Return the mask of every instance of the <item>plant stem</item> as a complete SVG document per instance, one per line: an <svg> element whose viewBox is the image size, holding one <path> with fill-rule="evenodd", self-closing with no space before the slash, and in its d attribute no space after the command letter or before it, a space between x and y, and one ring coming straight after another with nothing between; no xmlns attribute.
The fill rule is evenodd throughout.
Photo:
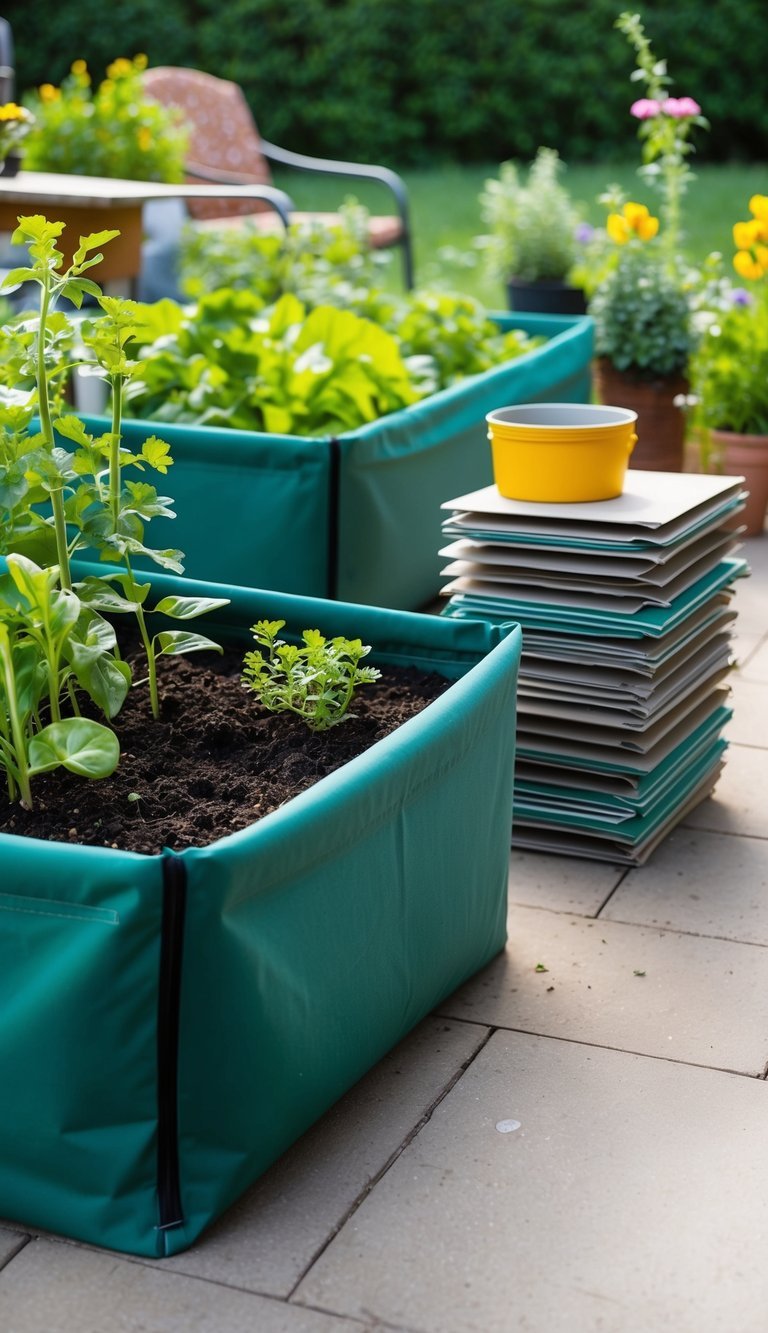
<svg viewBox="0 0 768 1333"><path fill-rule="evenodd" d="M155 720L159 720L160 712L157 685L156 657L153 645L153 640L148 631L142 605L138 601L135 592L135 583L129 560L126 554L125 563L130 580L132 592L129 596L136 601L136 617L147 660L148 672L148 681L152 714Z"/></svg>
<svg viewBox="0 0 768 1333"><path fill-rule="evenodd" d="M117 532L120 510L121 476L120 457L123 376L118 374L111 377L112 393L112 438L110 447L109 474L110 507L112 519L113 532Z"/></svg>
<svg viewBox="0 0 768 1333"><path fill-rule="evenodd" d="M51 292L48 273L41 285L40 315L37 350L37 371L38 405L42 432L48 449L52 452L54 447L54 436L50 408L45 352L45 337L47 320L51 305ZM61 489L51 490L51 496L61 587L67 591L72 588L63 497Z"/></svg>
<svg viewBox="0 0 768 1333"><path fill-rule="evenodd" d="M18 705L10 646L7 635L0 637L0 659L14 751L17 769L17 778L23 804L28 809L33 809L33 804L27 762L26 739L18 709Z"/></svg>

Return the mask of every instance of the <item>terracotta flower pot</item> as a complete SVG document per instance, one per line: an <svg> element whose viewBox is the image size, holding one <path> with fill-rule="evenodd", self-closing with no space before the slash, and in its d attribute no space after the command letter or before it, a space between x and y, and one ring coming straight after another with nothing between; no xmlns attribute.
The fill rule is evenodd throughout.
<svg viewBox="0 0 768 1333"><path fill-rule="evenodd" d="M727 431L711 430L711 443L719 455L723 472L728 475L743 475L749 493L743 514L739 516L739 524L746 524L746 535L755 536L763 533L768 502L768 435L739 434Z"/></svg>
<svg viewBox="0 0 768 1333"><path fill-rule="evenodd" d="M637 430L638 439L632 455L631 464L633 469L661 471L683 471L686 420L683 411L675 405L675 398L688 392L688 381L681 375L646 380L616 369L606 358L596 358L593 368L595 389L601 403L636 411L638 417Z"/></svg>

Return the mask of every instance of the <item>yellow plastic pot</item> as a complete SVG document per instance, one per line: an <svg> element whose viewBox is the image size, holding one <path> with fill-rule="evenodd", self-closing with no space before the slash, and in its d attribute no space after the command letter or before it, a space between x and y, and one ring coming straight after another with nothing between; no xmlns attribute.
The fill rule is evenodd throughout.
<svg viewBox="0 0 768 1333"><path fill-rule="evenodd" d="M637 438L635 431L637 414L629 409L583 404L543 404L518 405L498 409L486 415L492 451L494 479L500 494L509 499L559 503L588 502L614 498L622 493L629 458Z"/></svg>

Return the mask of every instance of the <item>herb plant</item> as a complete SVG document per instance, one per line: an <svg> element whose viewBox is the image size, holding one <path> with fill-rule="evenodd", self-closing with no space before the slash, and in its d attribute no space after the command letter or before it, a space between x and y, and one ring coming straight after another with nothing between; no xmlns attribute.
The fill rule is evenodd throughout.
<svg viewBox="0 0 768 1333"><path fill-rule="evenodd" d="M313 732L326 731L344 720L355 691L359 685L377 680L381 674L376 668L359 666L360 662L371 650L358 639L349 640L339 636L328 641L318 630L305 630L302 634L303 646L289 644L277 637L285 621L258 621L252 628L254 639L263 648L248 652L244 658L243 685L256 693L261 703L271 712L290 712L301 718Z"/></svg>
<svg viewBox="0 0 768 1333"><path fill-rule="evenodd" d="M563 165L556 150L540 146L524 182L516 164L510 160L501 165L498 179L487 179L480 201L483 218L490 228L490 235L479 238L491 273L506 282L513 276L528 281L566 279L576 260L578 246L577 231L580 220L579 210L559 180Z"/></svg>

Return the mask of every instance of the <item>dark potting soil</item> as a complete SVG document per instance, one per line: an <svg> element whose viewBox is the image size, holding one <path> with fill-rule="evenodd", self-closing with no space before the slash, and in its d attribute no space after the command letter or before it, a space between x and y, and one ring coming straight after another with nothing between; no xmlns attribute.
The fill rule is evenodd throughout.
<svg viewBox="0 0 768 1333"><path fill-rule="evenodd" d="M109 778L91 782L62 770L33 778L34 809L29 812L0 793L0 831L48 840L114 847L147 854L204 845L255 822L362 752L426 706L451 683L443 677L410 669L386 667L379 681L359 687L349 717L326 733L313 734L298 717L269 714L240 682L243 652L225 650L223 657L204 655L161 659L158 667L161 720L152 719L146 685L134 687L112 726L120 738L121 758L116 772ZM143 674L140 661L134 665L135 677Z"/></svg>

